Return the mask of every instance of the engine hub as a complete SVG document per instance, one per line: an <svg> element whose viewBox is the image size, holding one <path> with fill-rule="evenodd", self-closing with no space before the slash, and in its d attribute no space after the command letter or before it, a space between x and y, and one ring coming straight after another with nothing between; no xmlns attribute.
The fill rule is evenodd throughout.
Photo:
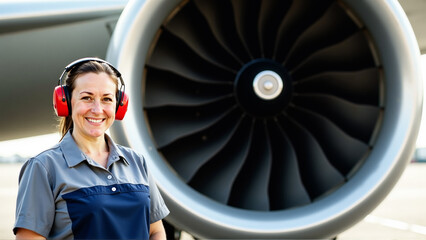
<svg viewBox="0 0 426 240"><path fill-rule="evenodd" d="M283 109L287 106L292 94L292 83L290 75L286 69L279 63L269 59L256 59L243 66L237 75L235 83L235 95L240 106L248 113L255 116L262 117L273 116L282 112Z"/></svg>
<svg viewBox="0 0 426 240"><path fill-rule="evenodd" d="M283 82L280 76L274 72L272 71L266 70L257 74L253 82L253 88L257 96L265 100L272 100L276 98L282 92L283 88Z"/></svg>

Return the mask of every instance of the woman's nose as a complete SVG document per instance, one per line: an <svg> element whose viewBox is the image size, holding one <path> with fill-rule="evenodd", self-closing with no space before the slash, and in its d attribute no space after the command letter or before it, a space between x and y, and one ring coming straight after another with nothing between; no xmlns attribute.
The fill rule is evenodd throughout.
<svg viewBox="0 0 426 240"><path fill-rule="evenodd" d="M91 110L94 113L100 113L102 112L102 108L101 104L99 100L97 100L93 101L93 102Z"/></svg>

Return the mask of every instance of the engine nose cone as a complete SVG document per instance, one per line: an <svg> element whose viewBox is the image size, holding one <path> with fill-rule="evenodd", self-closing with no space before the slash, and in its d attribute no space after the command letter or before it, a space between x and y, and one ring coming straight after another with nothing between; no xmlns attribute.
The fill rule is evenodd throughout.
<svg viewBox="0 0 426 240"><path fill-rule="evenodd" d="M282 92L283 88L283 82L280 76L276 73L272 71L266 70L257 74L254 79L253 84L253 88L257 96L262 99L267 100L271 100L276 98Z"/></svg>
<svg viewBox="0 0 426 240"><path fill-rule="evenodd" d="M239 104L245 112L253 116L260 117L269 117L279 115L287 107L292 95L292 81L289 73L286 68L279 63L269 59L256 59L247 63L242 67L237 75L234 84L235 88L235 96Z"/></svg>

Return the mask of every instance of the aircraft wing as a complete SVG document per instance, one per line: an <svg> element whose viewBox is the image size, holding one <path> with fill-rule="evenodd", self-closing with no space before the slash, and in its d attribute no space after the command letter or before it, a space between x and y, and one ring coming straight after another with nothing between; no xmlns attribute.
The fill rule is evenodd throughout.
<svg viewBox="0 0 426 240"><path fill-rule="evenodd" d="M0 81L2 86L0 90L1 107L0 130L0 141L44 134L55 132L57 123L52 112L52 99L53 89L57 84L59 76L65 65L76 59L86 56L96 56L105 58L107 48L116 23L127 1L119 0L112 1L0 1Z"/></svg>

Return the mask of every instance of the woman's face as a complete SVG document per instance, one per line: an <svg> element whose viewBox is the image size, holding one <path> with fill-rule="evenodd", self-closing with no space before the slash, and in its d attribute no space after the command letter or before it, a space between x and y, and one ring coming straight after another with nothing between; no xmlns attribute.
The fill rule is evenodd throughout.
<svg viewBox="0 0 426 240"><path fill-rule="evenodd" d="M75 87L72 93L71 103L72 111L72 117L74 125L73 133L85 138L96 138L104 135L105 131L111 126L115 119L116 101L116 85L109 75L105 73L87 73L79 76L75 81Z"/></svg>

